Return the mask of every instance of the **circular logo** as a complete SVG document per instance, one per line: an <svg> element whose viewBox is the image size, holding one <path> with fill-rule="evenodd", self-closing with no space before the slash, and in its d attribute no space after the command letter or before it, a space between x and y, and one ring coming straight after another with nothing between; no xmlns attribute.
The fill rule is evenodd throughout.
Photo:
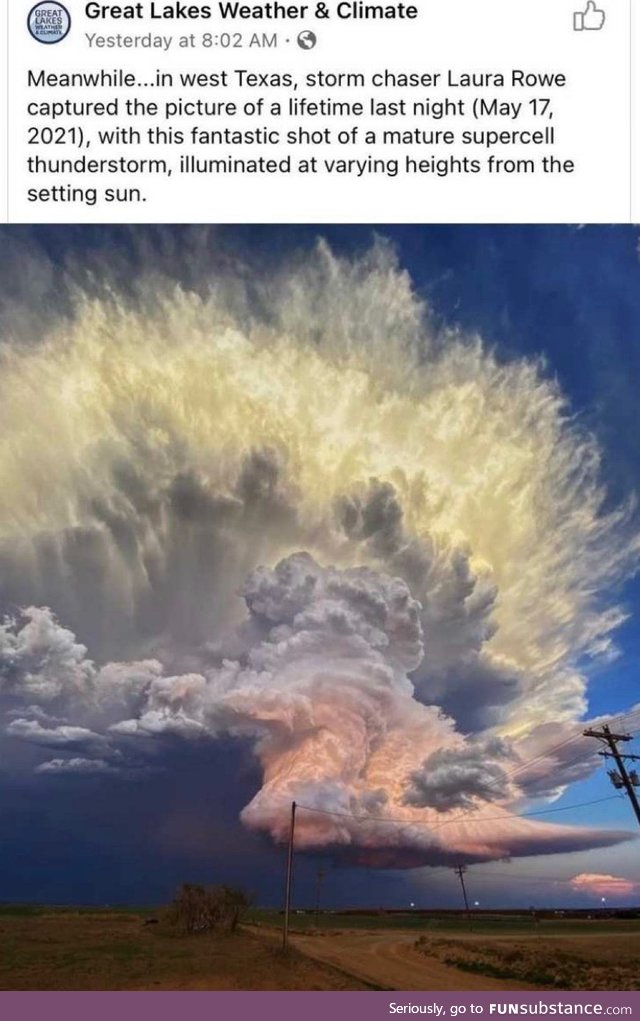
<svg viewBox="0 0 640 1021"><path fill-rule="evenodd" d="M71 18L67 8L55 0L42 0L30 10L27 21L29 31L33 38L44 44L53 44L61 41L68 35L71 25Z"/></svg>

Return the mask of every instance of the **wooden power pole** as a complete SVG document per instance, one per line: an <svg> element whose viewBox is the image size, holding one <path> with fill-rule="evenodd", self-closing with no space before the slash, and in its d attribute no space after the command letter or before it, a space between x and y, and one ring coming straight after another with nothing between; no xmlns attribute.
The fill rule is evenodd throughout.
<svg viewBox="0 0 640 1021"><path fill-rule="evenodd" d="M316 891L315 920L315 928L318 929L319 925L320 906L321 896L321 887L325 876L325 872L322 868L318 868L316 876L317 880Z"/></svg>
<svg viewBox="0 0 640 1021"><path fill-rule="evenodd" d="M609 726L605 724L600 729L592 728L584 730L584 736L596 738L609 749L598 753L605 758L612 758L617 769L608 770L608 774L614 787L619 790L624 789L630 801L637 820L640 826L640 805L635 788L640 787L640 780L635 770L628 773L625 765L626 761L640 761L640 756L621 753L618 748L618 743L627 742L633 739L632 735L612 733Z"/></svg>
<svg viewBox="0 0 640 1021"><path fill-rule="evenodd" d="M284 953L288 948L289 921L290 917L291 897L293 873L293 860L295 828L296 802L292 801L291 807L290 828L287 861L285 891L285 902L282 947Z"/></svg>
<svg viewBox="0 0 640 1021"><path fill-rule="evenodd" d="M470 919L470 913L464 877L464 873L466 872L466 866L460 865L454 869L460 880L464 901L467 919Z"/></svg>

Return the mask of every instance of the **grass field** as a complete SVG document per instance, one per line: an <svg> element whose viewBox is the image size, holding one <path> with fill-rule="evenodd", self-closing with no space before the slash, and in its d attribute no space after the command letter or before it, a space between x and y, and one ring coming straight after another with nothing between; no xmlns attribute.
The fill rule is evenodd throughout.
<svg viewBox="0 0 640 1021"><path fill-rule="evenodd" d="M476 915L470 921L460 914L426 916L417 912L356 914L322 913L316 931L314 914L293 914L291 929L293 949L286 959L280 952L281 912L253 909L241 930L232 936L184 935L171 926L161 910L150 908L71 908L31 905L0 905L0 989L69 990L106 989L314 989L333 990L378 987L391 989L494 988L640 989L640 920L596 918L549 918L537 920L530 915ZM159 924L144 925L147 916L160 918Z"/></svg>
<svg viewBox="0 0 640 1021"><path fill-rule="evenodd" d="M434 959L463 971L509 981L515 981L564 990L607 990L624 991L640 989L640 935L628 935L622 940L611 935L582 933L578 935L556 935L541 939L488 939L478 936L465 939L448 939L421 936L414 947L429 960Z"/></svg>
<svg viewBox="0 0 640 1021"><path fill-rule="evenodd" d="M595 916L591 918L545 918L533 917L530 913L516 914L474 914L469 920L463 913L426 915L418 912L407 911L390 913L380 912L357 914L333 912L320 914L318 921L318 931L387 929L420 933L466 933L470 931L485 935L514 934L529 934L538 935L624 932L640 934L640 919L613 919ZM247 920L257 925L282 926L282 912L254 908L247 916ZM291 929L306 932L316 929L314 912L300 914L293 912L291 919Z"/></svg>
<svg viewBox="0 0 640 1021"><path fill-rule="evenodd" d="M297 989L314 990L366 989L367 985L345 976L335 969L293 951L284 959L277 940L267 940L249 931L242 931L231 936L183 935L163 921L156 925L144 926L144 914L138 910L123 912L91 909L73 910L34 908L11 911L6 908L0 912L0 990L119 990L142 989L160 990L233 989L260 990Z"/></svg>

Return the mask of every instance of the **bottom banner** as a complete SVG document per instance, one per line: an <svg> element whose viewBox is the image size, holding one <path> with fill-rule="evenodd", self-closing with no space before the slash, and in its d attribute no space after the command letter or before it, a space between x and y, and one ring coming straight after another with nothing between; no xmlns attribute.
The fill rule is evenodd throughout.
<svg viewBox="0 0 640 1021"><path fill-rule="evenodd" d="M23 1021L40 1021L46 1012L47 1020L73 1021L113 1021L115 1011L119 1021L139 1021L140 1016L153 1017L154 1021L174 1021L178 1015L185 1021L187 1013L221 1013L235 1021L253 1021L257 1018L276 1021L324 1021L328 1014L332 1021L345 1021L426 1016L437 1019L478 1016L487 1018L509 1015L535 1015L543 1017L567 1015L640 1017L640 992L459 992L449 991L421 993L373 992L254 992L143 991L135 992L0 992L0 1010L3 1017Z"/></svg>

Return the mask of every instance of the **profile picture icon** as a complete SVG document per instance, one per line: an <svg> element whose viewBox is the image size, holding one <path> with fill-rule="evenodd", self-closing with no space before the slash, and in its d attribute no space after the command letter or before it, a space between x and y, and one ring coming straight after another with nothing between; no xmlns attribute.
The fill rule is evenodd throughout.
<svg viewBox="0 0 640 1021"><path fill-rule="evenodd" d="M41 0L32 7L28 15L27 24L31 36L39 42L45 44L54 44L60 42L68 35L71 25L71 17L66 7L57 0Z"/></svg>

